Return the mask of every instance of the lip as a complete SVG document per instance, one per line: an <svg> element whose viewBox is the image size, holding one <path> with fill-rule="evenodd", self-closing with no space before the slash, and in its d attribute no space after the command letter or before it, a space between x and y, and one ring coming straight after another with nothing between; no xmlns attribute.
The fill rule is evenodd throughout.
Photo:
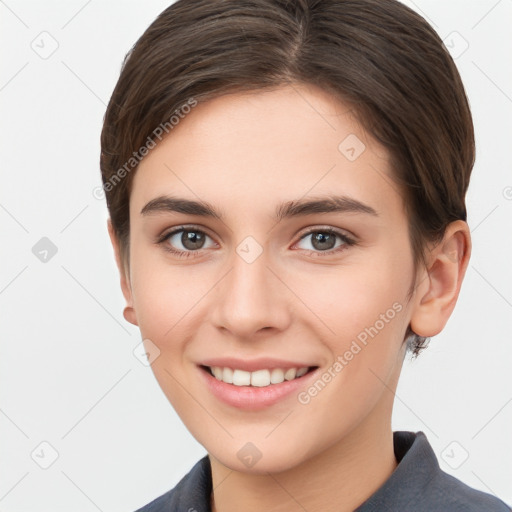
<svg viewBox="0 0 512 512"><path fill-rule="evenodd" d="M198 369L206 385L212 394L218 399L228 405L241 409L249 411L257 411L273 405L283 400L293 394L296 395L300 389L304 389L308 385L308 381L318 373L318 366L301 377L288 381L263 387L243 386L237 386L232 384L228 384L215 378L208 369L203 368L199 364Z"/></svg>
<svg viewBox="0 0 512 512"><path fill-rule="evenodd" d="M279 368L283 369L309 367L318 366L310 363L290 361L271 358L260 358L252 360L231 358L213 358L201 362L199 365L212 367L216 366L221 367L228 367L234 369L238 369L246 371L253 372L258 370L267 369L271 370L275 368Z"/></svg>

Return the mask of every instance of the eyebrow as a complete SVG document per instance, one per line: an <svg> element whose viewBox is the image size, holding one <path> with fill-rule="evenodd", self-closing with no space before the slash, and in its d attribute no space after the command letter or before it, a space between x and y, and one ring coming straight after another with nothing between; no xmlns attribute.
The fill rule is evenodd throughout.
<svg viewBox="0 0 512 512"><path fill-rule="evenodd" d="M374 208L355 199L347 196L328 195L317 197L288 201L277 206L275 211L274 218L278 222L284 219L314 214L325 213L353 213L366 214L374 216L378 216L377 212ZM144 216L166 212L173 212L223 220L222 214L215 209L212 205L204 201L197 201L183 198L168 196L159 196L146 204L142 209L140 213Z"/></svg>

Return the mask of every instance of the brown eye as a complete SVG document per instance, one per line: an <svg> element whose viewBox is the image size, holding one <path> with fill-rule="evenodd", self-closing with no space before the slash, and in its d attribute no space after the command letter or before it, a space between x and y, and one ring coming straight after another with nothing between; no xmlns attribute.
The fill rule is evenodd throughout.
<svg viewBox="0 0 512 512"><path fill-rule="evenodd" d="M216 245L209 236L201 230L190 228L185 228L181 227L163 236L158 242L163 245L164 249L178 255L186 256L193 255L194 252L214 246ZM208 245L208 239L212 242Z"/></svg>
<svg viewBox="0 0 512 512"><path fill-rule="evenodd" d="M196 250L201 249L204 243L205 239L205 234L198 231L193 231L183 230L180 241L186 249L191 250Z"/></svg>
<svg viewBox="0 0 512 512"><path fill-rule="evenodd" d="M336 236L331 233L316 232L318 233L313 233L311 240L312 245L315 249L320 250L328 250L334 248L336 241Z"/></svg>
<svg viewBox="0 0 512 512"><path fill-rule="evenodd" d="M298 243L309 240L309 247L305 244L298 248L314 252L332 254L345 249L349 246L354 245L356 242L343 233L330 229L315 229L317 230L312 230L302 236ZM336 243L338 239L340 243Z"/></svg>

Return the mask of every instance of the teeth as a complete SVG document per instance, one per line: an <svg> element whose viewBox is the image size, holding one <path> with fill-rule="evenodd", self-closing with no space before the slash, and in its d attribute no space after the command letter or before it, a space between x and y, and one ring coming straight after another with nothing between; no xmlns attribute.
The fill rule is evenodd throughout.
<svg viewBox="0 0 512 512"><path fill-rule="evenodd" d="M250 372L238 369L233 369L226 367L211 367L210 369L216 379L231 384L238 386L244 386L265 387L273 384L277 384L297 378L301 377L307 373L309 367L283 369L277 368L271 370L265 369Z"/></svg>
<svg viewBox="0 0 512 512"><path fill-rule="evenodd" d="M233 372L233 384L237 386L250 385L251 381L251 373L246 371L235 369Z"/></svg>
<svg viewBox="0 0 512 512"><path fill-rule="evenodd" d="M265 369L263 370L259 370L251 373L251 385L253 386L260 387L264 387L270 385L270 371Z"/></svg>
<svg viewBox="0 0 512 512"><path fill-rule="evenodd" d="M289 368L284 374L284 379L289 381L290 380L294 379L296 376L297 370L294 368Z"/></svg>
<svg viewBox="0 0 512 512"><path fill-rule="evenodd" d="M223 372L222 368L218 367L212 367L211 369L213 373L213 374L218 380L222 380L223 378Z"/></svg>
<svg viewBox="0 0 512 512"><path fill-rule="evenodd" d="M219 368L221 371L221 375L220 380L222 380L226 383L232 384L233 382L233 370L230 368L225 368L223 369Z"/></svg>
<svg viewBox="0 0 512 512"><path fill-rule="evenodd" d="M303 367L298 370L296 376L297 378L302 376L307 373L308 369L308 367Z"/></svg>
<svg viewBox="0 0 512 512"><path fill-rule="evenodd" d="M283 370L279 368L276 368L271 371L270 377L270 381L273 385L274 384L280 383L284 381L284 370Z"/></svg>

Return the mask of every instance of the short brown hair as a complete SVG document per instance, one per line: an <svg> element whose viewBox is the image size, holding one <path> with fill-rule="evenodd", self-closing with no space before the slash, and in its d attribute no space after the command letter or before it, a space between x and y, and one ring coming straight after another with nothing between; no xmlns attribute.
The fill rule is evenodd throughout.
<svg viewBox="0 0 512 512"><path fill-rule="evenodd" d="M400 186L409 220L409 230L415 270L420 261L425 263L425 243L442 240L446 226L457 219L466 220L465 197L475 157L474 131L469 105L461 79L454 62L436 32L421 16L396 0L178 0L159 15L125 56L121 72L106 111L101 137L101 173L112 225L120 246L123 264L128 265L129 227L129 200L132 179L141 157L137 151L161 141L157 127L172 128L171 117L178 116L189 101L203 102L228 93L269 89L292 83L315 84L351 106L365 129L389 151L395 179ZM406 335L409 350L416 356L429 340L412 333L410 325Z"/></svg>

